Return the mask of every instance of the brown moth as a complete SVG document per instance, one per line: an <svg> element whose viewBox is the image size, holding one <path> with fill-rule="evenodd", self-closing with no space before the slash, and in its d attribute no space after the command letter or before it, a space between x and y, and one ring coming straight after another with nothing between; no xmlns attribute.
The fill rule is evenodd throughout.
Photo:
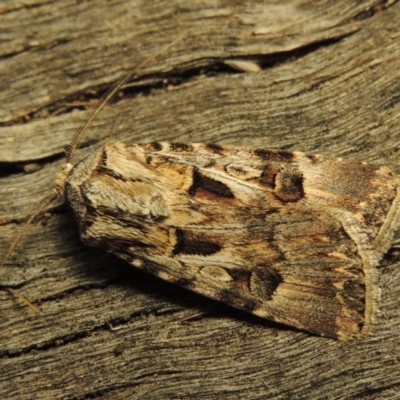
<svg viewBox="0 0 400 400"><path fill-rule="evenodd" d="M78 130L67 154L67 162L54 191L39 204L28 219L28 223L55 197L63 193L77 220L82 241L89 246L99 246L125 260L133 266L206 296L265 318L324 336L346 340L368 334L377 311L379 296L376 267L390 247L400 223L399 192L400 178L388 168L303 153L212 144L151 143L137 144L109 143L73 167L69 162L82 134L105 104L129 78L130 73L111 90ZM10 255L25 228L17 235L6 257Z"/></svg>
<svg viewBox="0 0 400 400"><path fill-rule="evenodd" d="M399 228L399 179L390 169L303 153L210 144L153 143L147 144L127 144L112 141L75 166L66 180L65 195L79 225L80 236L86 245L102 247L133 265L171 282L212 298L263 317L328 337L348 339L367 333L377 309L379 291L376 281L376 266L390 247L395 230Z"/></svg>

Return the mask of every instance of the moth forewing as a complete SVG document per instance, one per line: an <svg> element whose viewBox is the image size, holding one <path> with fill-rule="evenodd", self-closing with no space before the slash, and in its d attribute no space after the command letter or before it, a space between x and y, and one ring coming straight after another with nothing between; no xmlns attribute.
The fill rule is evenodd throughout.
<svg viewBox="0 0 400 400"><path fill-rule="evenodd" d="M399 227L399 178L390 170L325 157L263 149L218 145L165 143L129 144L111 142L73 168L66 182L66 197L77 219L82 240L89 245L102 247L138 267L173 283L254 314L320 335L347 340L368 333L376 311L379 294L376 279L376 266L390 246L394 233Z"/></svg>

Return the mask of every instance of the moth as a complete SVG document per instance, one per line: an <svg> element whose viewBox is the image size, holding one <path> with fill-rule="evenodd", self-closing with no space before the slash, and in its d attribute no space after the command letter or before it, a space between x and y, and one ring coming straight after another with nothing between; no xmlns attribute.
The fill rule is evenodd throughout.
<svg viewBox="0 0 400 400"><path fill-rule="evenodd" d="M82 242L90 246L98 246L140 268L165 280L258 316L319 335L347 340L368 334L378 311L379 291L377 280L377 267L392 243L400 222L399 195L399 177L388 168L304 153L214 144L188 143L162 143L126 144L112 141L73 167L69 162L81 136L101 109L132 75L128 73L106 96L78 130L67 153L67 161L53 192L36 207L28 218L27 224L55 197L63 193L77 221ZM17 235L6 257L10 254L24 231L26 225Z"/></svg>
<svg viewBox="0 0 400 400"><path fill-rule="evenodd" d="M379 297L376 267L391 245L394 233L399 227L399 178L388 168L301 153L213 144L152 143L144 144L127 144L112 141L75 166L66 179L65 195L78 223L80 235L85 245L102 247L138 268L206 296L266 318L320 335L347 340L368 333L376 311Z"/></svg>

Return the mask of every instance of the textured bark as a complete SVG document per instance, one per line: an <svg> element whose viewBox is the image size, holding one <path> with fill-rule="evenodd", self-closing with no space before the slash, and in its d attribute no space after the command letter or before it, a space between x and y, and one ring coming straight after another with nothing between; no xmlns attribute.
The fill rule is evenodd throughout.
<svg viewBox="0 0 400 400"><path fill-rule="evenodd" d="M78 161L111 138L126 142L165 141L226 143L319 153L388 166L399 172L400 104L400 4L394 1L304 1L226 2L188 2L80 1L6 1L0 5L0 122L0 254L4 254L14 231L36 202L51 189L63 159L63 150L84 115L86 106L127 70L183 34L182 40L138 72L132 84L98 116L75 157ZM400 388L399 354L400 342L400 279L398 251L395 246L380 266L381 312L373 329L374 337L347 343L324 339L264 321L196 295L145 274L98 249L86 248L80 241L74 220L61 201L49 206L52 216L31 227L9 261L0 269L0 285L19 289L27 298L40 305L41 312L35 315L6 291L0 291L0 397L9 399L154 398L205 398L290 399L329 398L397 399ZM255 62L262 68L259 72L238 71L230 66L240 60Z"/></svg>

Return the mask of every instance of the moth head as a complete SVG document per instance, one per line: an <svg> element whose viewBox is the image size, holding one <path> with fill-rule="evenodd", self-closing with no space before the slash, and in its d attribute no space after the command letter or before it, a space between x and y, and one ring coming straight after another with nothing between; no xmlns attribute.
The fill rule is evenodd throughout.
<svg viewBox="0 0 400 400"><path fill-rule="evenodd" d="M71 163L64 163L63 165L62 163L61 171L58 175L55 182L56 186L56 188L60 188L60 191L64 191L66 181L71 170L72 170L73 166Z"/></svg>

